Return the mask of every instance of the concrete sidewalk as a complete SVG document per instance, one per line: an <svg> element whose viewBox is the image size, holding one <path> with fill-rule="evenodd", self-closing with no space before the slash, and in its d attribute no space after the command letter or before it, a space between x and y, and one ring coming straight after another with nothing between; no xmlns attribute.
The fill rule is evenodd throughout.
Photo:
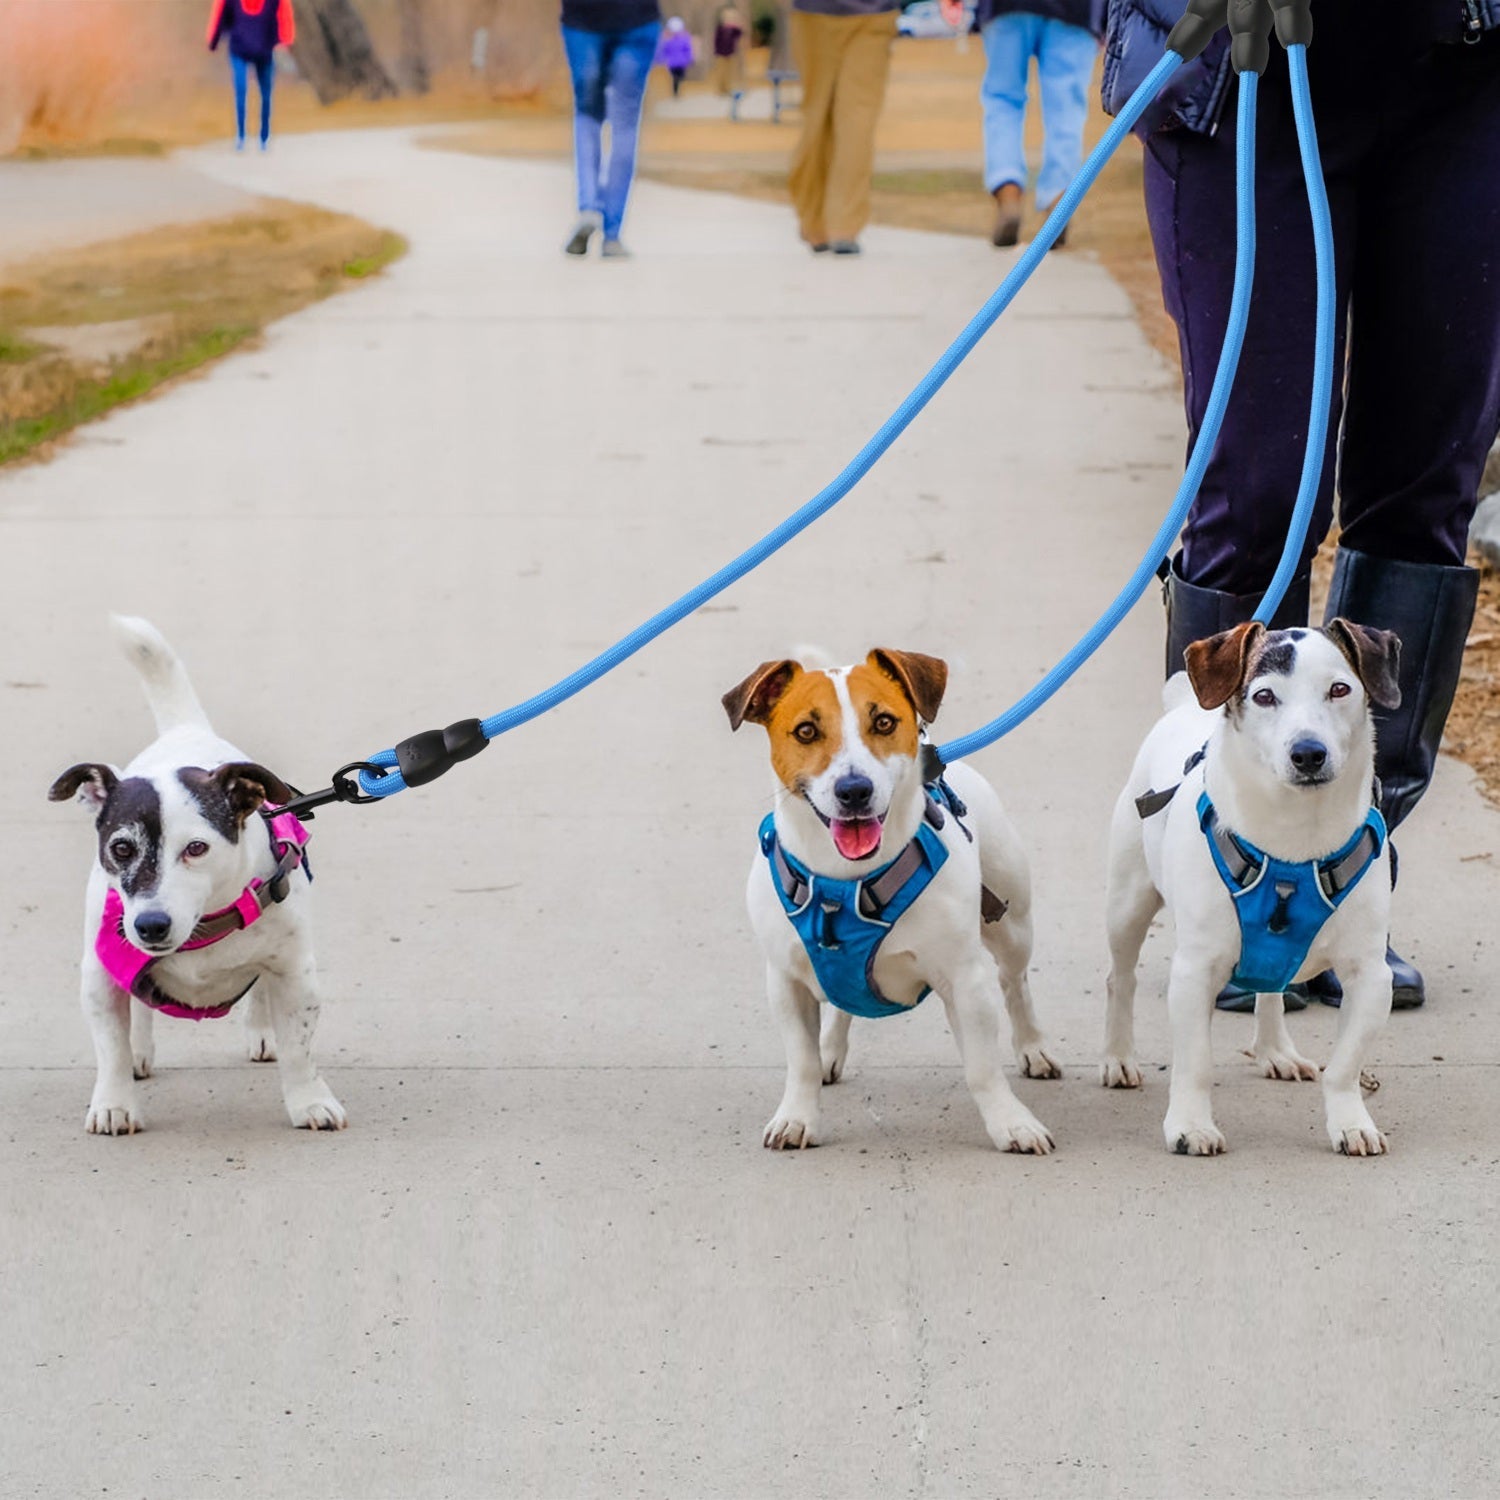
<svg viewBox="0 0 1500 1500"><path fill-rule="evenodd" d="M1166 941L1149 944L1140 1011L1146 1091L1108 1094L1094 1082L1102 1014L1102 844L1109 806L1158 700L1159 609L1149 600L1044 716L982 758L1032 847L1038 892L1037 1001L1068 1077L1017 1088L1058 1137L1054 1158L1005 1158L988 1147L937 1006L855 1031L850 1076L826 1100L827 1147L776 1157L758 1146L783 1067L740 897L768 782L759 732L730 737L718 696L756 663L806 640L851 656L876 643L941 653L955 668L942 733L973 727L1034 681L1106 602L1154 527L1181 470L1182 420L1172 378L1145 346L1122 294L1093 263L1058 254L912 433L843 506L756 575L587 694L423 791L316 820L323 1071L352 1116L338 1137L287 1128L273 1071L242 1062L236 1023L163 1023L143 1136L109 1141L81 1133L93 1062L75 997L79 907L92 836L83 814L43 800L51 777L74 760L129 757L150 732L135 680L106 644L107 609L148 614L182 650L219 729L301 785L413 731L515 702L593 653L749 542L825 482L890 411L1010 264L982 242L872 229L860 262L808 257L780 209L642 184L631 211L631 263L564 260L570 186L562 168L420 151L402 133L289 137L265 164L207 151L184 163L220 183L324 203L402 232L414 248L387 276L275 326L262 347L84 431L51 461L0 475L0 701L10 761L0 794L0 1120L4 1497L424 1496L1477 1496L1494 1494L1500 1333L1494 1290L1500 1013L1493 991L1500 821L1451 763L1403 840L1398 938L1430 975L1429 1009L1393 1019L1375 1062L1389 1158L1349 1162L1327 1151L1317 1090L1251 1075L1248 1018L1220 1018L1218 1109L1231 1154L1195 1161L1164 1154ZM1292 1020L1305 1051L1326 1056L1337 1017L1320 1009Z"/></svg>

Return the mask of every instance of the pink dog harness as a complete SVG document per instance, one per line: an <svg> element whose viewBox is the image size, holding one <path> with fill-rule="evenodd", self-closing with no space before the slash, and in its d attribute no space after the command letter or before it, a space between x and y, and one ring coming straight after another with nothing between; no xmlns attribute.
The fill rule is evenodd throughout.
<svg viewBox="0 0 1500 1500"><path fill-rule="evenodd" d="M256 923L269 907L285 900L290 888L290 878L300 866L307 871L305 849L310 837L309 829L291 813L283 813L267 819L271 846L278 863L270 880L253 879L234 904L202 917L189 938L176 952L206 948ZM150 1007L172 1017L199 1020L225 1016L250 989L254 981L232 999L217 1006L195 1008L176 1001L156 984L150 972L166 955L152 956L133 945L125 934L123 901L117 890L108 891L95 947L96 955L111 978L128 993Z"/></svg>

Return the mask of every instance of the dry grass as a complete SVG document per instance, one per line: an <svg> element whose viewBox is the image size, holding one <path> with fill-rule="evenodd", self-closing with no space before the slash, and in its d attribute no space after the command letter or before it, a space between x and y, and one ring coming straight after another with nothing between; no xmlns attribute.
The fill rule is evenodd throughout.
<svg viewBox="0 0 1500 1500"><path fill-rule="evenodd" d="M400 238L352 218L297 204L269 202L257 210L225 219L163 229L8 266L0 283L0 464L32 454L76 426L133 399L251 339L268 323L377 271L405 250ZM122 351L118 343L122 330L132 334ZM90 345L111 353L91 356Z"/></svg>

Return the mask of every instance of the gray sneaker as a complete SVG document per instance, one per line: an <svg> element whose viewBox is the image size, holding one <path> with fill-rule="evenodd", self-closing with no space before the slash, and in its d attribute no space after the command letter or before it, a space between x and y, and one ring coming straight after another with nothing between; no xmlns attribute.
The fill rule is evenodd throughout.
<svg viewBox="0 0 1500 1500"><path fill-rule="evenodd" d="M610 259L624 259L631 258L631 253L618 238L604 240L601 252L603 258Z"/></svg>
<svg viewBox="0 0 1500 1500"><path fill-rule="evenodd" d="M594 235L602 230L602 214L597 211L584 211L580 216L564 248L566 254L574 256L583 256L587 254L590 243Z"/></svg>

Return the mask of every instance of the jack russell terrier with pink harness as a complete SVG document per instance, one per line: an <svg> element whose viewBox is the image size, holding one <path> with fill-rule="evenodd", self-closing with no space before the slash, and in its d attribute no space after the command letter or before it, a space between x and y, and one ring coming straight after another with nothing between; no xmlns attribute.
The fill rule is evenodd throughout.
<svg viewBox="0 0 1500 1500"><path fill-rule="evenodd" d="M153 1013L195 1020L222 1017L243 999L250 1058L259 1061L279 1060L284 1100L293 1125L315 1130L344 1128L346 1113L317 1071L310 1050L319 1010L307 901L306 829L295 816L274 811L296 795L280 779L214 733L180 662L157 631L143 620L115 618L114 632L142 679L160 736L120 772L103 762L74 765L57 779L48 793L53 801L75 799L94 811L99 853L87 889L81 1001L93 1035L98 1073L84 1128L94 1134L133 1134L144 1125L136 1084L153 1071Z"/></svg>
<svg viewBox="0 0 1500 1500"><path fill-rule="evenodd" d="M784 1036L788 1065L784 1097L762 1134L768 1149L805 1148L820 1140L820 1087L838 1081L846 1063L851 1016L888 1016L911 1010L934 988L942 997L972 1094L993 1143L1004 1151L1044 1154L1054 1149L1051 1135L1013 1093L1002 1069L998 1014L1003 993L1020 1071L1031 1078L1059 1077L1037 1025L1027 980L1031 941L1029 869L1017 835L990 784L965 765L956 765L930 787L923 782L922 729L938 712L948 673L943 661L916 653L876 649L860 664L841 668L809 666L791 659L765 663L722 699L733 729L748 721L766 727L777 784L776 809L763 823L747 889L751 920L766 956L769 999ZM820 1035L819 1002L828 1004Z"/></svg>

